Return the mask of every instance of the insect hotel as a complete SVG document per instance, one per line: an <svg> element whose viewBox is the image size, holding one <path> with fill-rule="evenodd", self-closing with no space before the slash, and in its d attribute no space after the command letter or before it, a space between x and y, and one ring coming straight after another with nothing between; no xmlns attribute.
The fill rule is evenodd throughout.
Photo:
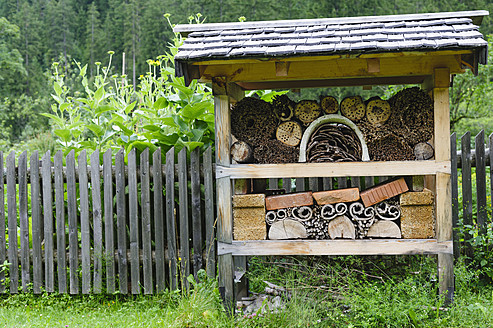
<svg viewBox="0 0 493 328"><path fill-rule="evenodd" d="M220 288L227 302L246 294L240 268L246 268L246 256L289 255L375 255L438 254L439 291L451 302L454 290L451 200L451 165L450 158L449 91L454 75L470 70L477 75L479 64L486 64L488 44L478 29L486 11L406 15L188 25L177 25L174 30L187 37L176 56L176 76L183 76L188 85L193 79L212 84L215 106L216 150L217 236ZM331 87L362 86L365 90L378 85L411 85L418 86L402 88L390 98L378 97L367 99L355 94L341 99L330 93ZM326 88L327 94L318 99L293 100L285 94L276 96L270 101L244 96L247 90Z"/></svg>

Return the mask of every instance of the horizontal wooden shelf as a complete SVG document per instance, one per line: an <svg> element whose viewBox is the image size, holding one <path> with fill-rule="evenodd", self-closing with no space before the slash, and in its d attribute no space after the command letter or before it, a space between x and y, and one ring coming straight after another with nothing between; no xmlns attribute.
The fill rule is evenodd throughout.
<svg viewBox="0 0 493 328"><path fill-rule="evenodd" d="M453 254L453 246L452 241L439 242L435 239L381 239L377 240L282 240L234 241L230 244L221 242L218 242L218 255L232 254L234 256L260 256L283 255L402 255L425 254Z"/></svg>
<svg viewBox="0 0 493 328"><path fill-rule="evenodd" d="M450 161L441 161L427 160L425 161L398 161L378 162L374 161L368 162L350 162L328 163L301 163L279 164L234 164L229 166L216 165L216 178L221 178L228 177L234 179L261 178L287 178L310 177L330 177L353 176L401 176L424 175L432 175L438 173L451 173L451 166Z"/></svg>

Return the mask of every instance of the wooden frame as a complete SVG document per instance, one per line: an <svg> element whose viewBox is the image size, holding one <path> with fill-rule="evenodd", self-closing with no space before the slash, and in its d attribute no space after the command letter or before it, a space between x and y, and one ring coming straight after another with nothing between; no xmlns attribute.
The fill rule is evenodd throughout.
<svg viewBox="0 0 493 328"><path fill-rule="evenodd" d="M203 82L212 81L215 100L216 130L216 165L218 220L219 285L227 305L234 301L233 256L294 255L367 255L438 254L439 291L448 302L452 301L454 289L450 175L451 170L449 138L450 134L448 97L451 74L464 72L461 62L461 52L449 51L445 53L414 53L403 56L370 56L366 58L343 58L339 56L298 58L282 65L278 64L279 60L256 61L248 59L227 63L223 61L200 63L195 63L197 76ZM384 82L388 84L402 84L406 77L419 82L432 93L434 104L434 135L435 159L425 161L372 162L344 163L298 163L277 165L273 164L230 164L231 131L230 122L230 104L236 100L241 99L244 89L259 87L280 88L287 86L375 85ZM436 239L402 240L281 241L233 241L232 234L233 223L231 202L234 179L363 176L392 176L397 175L426 176L427 186L436 190L435 212L436 216Z"/></svg>

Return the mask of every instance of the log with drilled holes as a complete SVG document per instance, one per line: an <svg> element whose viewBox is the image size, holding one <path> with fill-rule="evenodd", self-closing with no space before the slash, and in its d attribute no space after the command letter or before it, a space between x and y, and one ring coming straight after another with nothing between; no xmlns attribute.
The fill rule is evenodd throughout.
<svg viewBox="0 0 493 328"><path fill-rule="evenodd" d="M253 151L252 149L246 142L242 141L236 141L231 147L230 151L231 153L231 158L238 163L249 163L253 162L254 158L253 157Z"/></svg>
<svg viewBox="0 0 493 328"><path fill-rule="evenodd" d="M389 119L391 112L390 106L388 102L377 97L376 98L370 99L367 104L366 109L366 117L368 122L374 125L381 125L385 123Z"/></svg>
<svg viewBox="0 0 493 328"><path fill-rule="evenodd" d="M321 112L321 108L317 101L311 100L302 100L297 103L294 112L295 117L298 119L304 124L308 125L320 116Z"/></svg>
<svg viewBox="0 0 493 328"><path fill-rule="evenodd" d="M340 105L341 114L346 117L352 121L356 122L360 120L365 117L366 110L366 106L360 96L353 96L351 97L347 97L343 99Z"/></svg>
<svg viewBox="0 0 493 328"><path fill-rule="evenodd" d="M326 96L321 98L320 104L322 109L325 114L335 114L338 112L339 108L339 103L335 97L330 96Z"/></svg>
<svg viewBox="0 0 493 328"><path fill-rule="evenodd" d="M303 131L301 126L298 122L294 121L286 121L281 123L278 127L276 131L276 138L280 141L288 146L292 146L293 147L298 146L301 140L303 135Z"/></svg>

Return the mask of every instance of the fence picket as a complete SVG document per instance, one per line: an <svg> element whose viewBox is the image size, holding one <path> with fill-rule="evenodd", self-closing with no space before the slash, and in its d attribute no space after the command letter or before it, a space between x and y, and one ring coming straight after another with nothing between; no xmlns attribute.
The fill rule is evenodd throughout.
<svg viewBox="0 0 493 328"><path fill-rule="evenodd" d="M186 289L188 289L189 285L187 278L190 273L190 263L189 240L189 224L188 201L188 191L187 184L188 186L187 169L187 155L186 148L183 148L178 154L178 173L179 195L179 216L180 238L180 255L181 259L180 263L182 286Z"/></svg>
<svg viewBox="0 0 493 328"><path fill-rule="evenodd" d="M28 205L27 168L27 151L25 151L19 156L18 169L19 193L19 214L20 236L20 245L21 249L20 253L21 267L21 273L22 291L26 293L30 282L30 258L29 235Z"/></svg>
<svg viewBox="0 0 493 328"><path fill-rule="evenodd" d="M82 294L89 294L91 287L91 274L90 245L90 234L89 211L88 185L87 166L87 154L85 149L79 154L78 161L78 173L79 187L80 207L81 247L81 263L82 285Z"/></svg>
<svg viewBox="0 0 493 328"><path fill-rule="evenodd" d="M332 190L333 187L332 178L328 177L326 177L322 179L323 189L324 190Z"/></svg>
<svg viewBox="0 0 493 328"><path fill-rule="evenodd" d="M54 263L53 250L54 246L53 237L53 221L52 198L53 200L52 191L51 166L51 158L49 150L42 158L42 177L43 199L43 207L44 217L43 215L45 250L45 287L47 292L54 292Z"/></svg>
<svg viewBox="0 0 493 328"><path fill-rule="evenodd" d="M78 231L77 208L76 186L75 165L75 154L73 150L66 157L67 190L68 225L69 225L69 274L70 287L69 289L71 294L79 294L79 282L78 271L79 267L78 254Z"/></svg>
<svg viewBox="0 0 493 328"><path fill-rule="evenodd" d="M18 266L18 256L17 233L17 216L16 193L16 182L15 153L13 150L8 156L6 160L7 172L7 197L8 219L8 230L9 242L8 255L10 266L9 270L10 286L10 293L18 293L18 281L19 277Z"/></svg>
<svg viewBox="0 0 493 328"><path fill-rule="evenodd" d="M286 193L290 193L292 191L291 182L291 178L283 178L282 181L282 186L285 191L286 189Z"/></svg>
<svg viewBox="0 0 493 328"><path fill-rule="evenodd" d="M152 239L151 232L151 215L150 198L149 155L149 149L147 148L141 153L140 160L141 186L141 207L142 229L142 238L143 262L144 294L152 294L153 290L152 271L152 253L151 243Z"/></svg>
<svg viewBox="0 0 493 328"><path fill-rule="evenodd" d="M156 281L156 289L158 293L164 291L166 287L165 268L165 234L163 216L163 193L162 170L162 159L161 148L158 148L153 154L153 163L152 167L153 177L153 184L154 190L153 195L154 205L153 203L154 213L155 239L155 259Z"/></svg>
<svg viewBox="0 0 493 328"><path fill-rule="evenodd" d="M0 151L0 173L1 171L0 178L0 263L5 263L6 259L6 235L5 214L5 206L4 191L5 193L4 184L4 169L3 152ZM4 293L6 289L5 286L5 272L1 269L0 276L0 293Z"/></svg>
<svg viewBox="0 0 493 328"><path fill-rule="evenodd" d="M191 161L190 166L191 178L191 212L192 216L193 260L193 272L195 277L197 278L197 273L202 267L203 260L202 257L202 221L201 208L200 185L200 148L198 147L191 152L190 157Z"/></svg>
<svg viewBox="0 0 493 328"><path fill-rule="evenodd" d="M129 220L130 236L129 240L130 244L130 259L131 281L131 290L132 294L139 294L140 292L139 245L138 211L137 174L136 154L136 150L134 147L128 155L128 168L129 212Z"/></svg>
<svg viewBox="0 0 493 328"><path fill-rule="evenodd" d="M212 150L210 146L204 153L203 164L204 186L205 212L205 235L206 241L205 245L206 249L206 269L208 277L214 278L216 273L215 250L215 232L214 227L215 227L214 204L213 178L212 159Z"/></svg>
<svg viewBox="0 0 493 328"><path fill-rule="evenodd" d="M33 271L33 292L36 294L40 294L43 280L42 273L42 268L43 260L42 262L41 232L42 226L41 222L40 193L39 168L39 155L38 151L34 151L30 158L30 173L31 195L31 206L32 228ZM3 181L0 181L0 186L3 186ZM3 207L3 202L1 202L0 207Z"/></svg>
<svg viewBox="0 0 493 328"><path fill-rule="evenodd" d="M319 191L319 182L318 178L310 178L308 179L309 183L309 190L313 192Z"/></svg>
<svg viewBox="0 0 493 328"><path fill-rule="evenodd" d="M17 219L16 190L16 180L15 153L13 150L8 156L6 160L7 172L7 197L8 219L8 230L9 242L8 255L10 266L9 270L10 286L10 293L18 293L18 281L19 277L18 266L18 255L17 232Z"/></svg>
<svg viewBox="0 0 493 328"><path fill-rule="evenodd" d="M119 280L120 294L128 294L127 260L127 239L126 226L127 220L126 216L125 181L124 154L123 149L120 149L116 155L115 160L116 191L116 210L117 218L118 260Z"/></svg>
<svg viewBox="0 0 493 328"><path fill-rule="evenodd" d="M452 215L453 233L454 255L457 259L459 255L459 243L456 230L458 223L459 216L458 203L458 178L457 174L451 174L451 185ZM451 144L451 172L457 172L457 144L456 133L454 132L451 136L450 140Z"/></svg>
<svg viewBox="0 0 493 328"><path fill-rule="evenodd" d="M169 261L170 286L171 290L177 290L177 258L176 235L175 207L174 202L174 186L175 176L174 169L175 155L174 146L166 154L166 166L165 170L166 180L166 217L167 237Z"/></svg>
<svg viewBox="0 0 493 328"><path fill-rule="evenodd" d="M59 293L67 293L67 281L66 258L66 241L65 202L65 195L63 172L63 155L62 151L58 151L54 157L54 169L55 191L56 222L57 242L57 261L58 287Z"/></svg>
<svg viewBox="0 0 493 328"><path fill-rule="evenodd" d="M304 191L305 191L305 178L296 178L296 190L297 192Z"/></svg>
<svg viewBox="0 0 493 328"><path fill-rule="evenodd" d="M113 188L112 165L112 154L111 149L108 149L103 156L104 201L105 235L105 252L106 274L106 289L108 293L115 293L115 267L114 244L113 200Z"/></svg>
<svg viewBox="0 0 493 328"><path fill-rule="evenodd" d="M99 151L95 150L90 157L91 184L92 198L93 230L93 247L94 283L93 287L94 293L101 293L102 289L102 272L103 258L102 247L103 237L102 233L101 198L100 163Z"/></svg>
<svg viewBox="0 0 493 328"><path fill-rule="evenodd" d="M461 138L461 153L462 175L462 185L463 207L463 221L464 225L472 225L472 192L471 169L471 159L470 132L466 132ZM465 255L472 259L472 248L469 242L472 236L466 233L464 237L464 241Z"/></svg>
<svg viewBox="0 0 493 328"><path fill-rule="evenodd" d="M490 159L489 164L490 162L490 195L491 201L490 205L493 209L493 169L491 168L493 165L493 147L492 149L493 143L493 133L491 133L489 137L489 149L490 147L489 155ZM493 219L491 220L492 222L493 220Z"/></svg>
<svg viewBox="0 0 493 328"><path fill-rule="evenodd" d="M477 222L480 232L484 233L486 230L487 212L486 197L486 164L485 151L484 134L484 130L482 130L475 136L475 143L476 171L476 175L477 217Z"/></svg>
<svg viewBox="0 0 493 328"><path fill-rule="evenodd" d="M345 177L339 177L338 179L337 177L338 185L338 189L342 189L347 188L347 178Z"/></svg>

